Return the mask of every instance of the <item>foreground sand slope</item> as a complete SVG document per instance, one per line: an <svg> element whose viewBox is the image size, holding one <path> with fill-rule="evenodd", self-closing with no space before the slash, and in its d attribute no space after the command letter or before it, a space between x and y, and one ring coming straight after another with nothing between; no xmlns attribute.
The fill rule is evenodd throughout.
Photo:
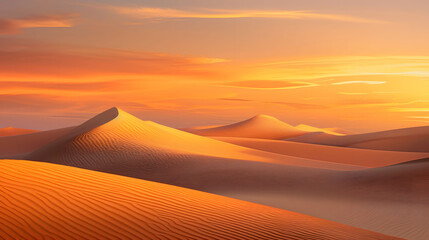
<svg viewBox="0 0 429 240"><path fill-rule="evenodd" d="M1 216L0 234L3 239L121 239L396 239L388 236L300 214L214 195L167 185L53 164L13 160L0 160L0 192Z"/></svg>
<svg viewBox="0 0 429 240"><path fill-rule="evenodd" d="M322 133L311 133L292 138L287 139L285 140L289 141L318 144L336 146L350 147L368 149L372 149L393 151L414 152L429 152L429 126L422 127L418 127L399 129L379 132L341 136L335 136Z"/></svg>
<svg viewBox="0 0 429 240"><path fill-rule="evenodd" d="M26 154L33 151L50 142L67 133L75 127L69 127L65 128L38 132L21 135L0 137L0 158L9 157L9 156Z"/></svg>
<svg viewBox="0 0 429 240"><path fill-rule="evenodd" d="M294 137L302 135L308 132L307 131L301 130L290 125L275 118L271 116L263 115L259 115L247 120L233 124L215 127L203 128L198 127L194 128L182 129L185 131L199 135L204 136L236 137L252 138L269 139L282 139Z"/></svg>
<svg viewBox="0 0 429 240"><path fill-rule="evenodd" d="M0 137L9 136L19 135L32 133L39 132L38 130L26 129L10 127L5 127L7 128L1 128L0 131Z"/></svg>
<svg viewBox="0 0 429 240"><path fill-rule="evenodd" d="M75 128L69 133L28 155L25 159L37 160L75 166L90 169L118 173L122 168L125 172L130 170L152 172L161 169L168 169L178 165L192 165L199 164L201 159L210 157L212 162L223 162L227 159L262 162L333 169L358 169L359 167L343 164L325 162L281 155L247 148L188 133L148 121L143 121L131 115L116 108L112 108L100 114Z"/></svg>
<svg viewBox="0 0 429 240"><path fill-rule="evenodd" d="M342 147L312 144L275 140L243 138L223 137L214 137L214 139L250 148L286 155L310 159L349 164L368 167L379 167L396 164L413 160L425 158L429 157L429 153L415 152L405 152L387 151L367 149L361 149Z"/></svg>

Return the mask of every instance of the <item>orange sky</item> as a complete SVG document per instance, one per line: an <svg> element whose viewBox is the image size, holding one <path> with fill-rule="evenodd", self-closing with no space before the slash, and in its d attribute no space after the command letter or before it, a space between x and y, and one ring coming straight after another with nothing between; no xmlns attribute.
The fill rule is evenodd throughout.
<svg viewBox="0 0 429 240"><path fill-rule="evenodd" d="M140 117L175 127L222 124L242 120L261 113L275 116L291 124L303 123L320 127L338 127L361 132L413 126L427 125L429 120L429 32L424 23L429 22L428 3L424 1L354 1L314 0L290 1L270 0L263 3L251 0L183 1L100 1L24 0L25 4L9 1L0 4L0 128L8 126L41 129L47 129L77 124L97 113L115 105Z"/></svg>

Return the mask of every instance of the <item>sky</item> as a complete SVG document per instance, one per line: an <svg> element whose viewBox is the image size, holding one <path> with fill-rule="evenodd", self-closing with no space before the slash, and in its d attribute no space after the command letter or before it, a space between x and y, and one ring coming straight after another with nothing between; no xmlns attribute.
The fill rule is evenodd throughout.
<svg viewBox="0 0 429 240"><path fill-rule="evenodd" d="M43 130L79 124L98 113L115 106L141 118L174 127L226 124L246 119L258 114L272 115L293 125L306 124L318 127L335 127L357 132L366 132L417 126L429 125L429 28L429 2L425 0L264 0L81 0L22 0L18 1L0 0L0 128L8 126Z"/></svg>

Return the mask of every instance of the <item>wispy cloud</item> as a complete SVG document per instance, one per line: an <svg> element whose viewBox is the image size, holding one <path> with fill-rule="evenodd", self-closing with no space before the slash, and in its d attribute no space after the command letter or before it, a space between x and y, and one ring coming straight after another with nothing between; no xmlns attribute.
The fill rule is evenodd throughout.
<svg viewBox="0 0 429 240"><path fill-rule="evenodd" d="M22 18L14 19L8 18L4 19L0 19L0 35L6 35L15 34L19 33L22 29L29 28L44 28L73 27L73 21L77 15L73 14L67 14L65 15L44 15Z"/></svg>
<svg viewBox="0 0 429 240"><path fill-rule="evenodd" d="M272 104L276 104L288 107L299 110L306 109L325 109L329 107L327 106L315 104L300 103L288 102L266 102Z"/></svg>
<svg viewBox="0 0 429 240"><path fill-rule="evenodd" d="M366 95L370 93L358 92L338 92L338 94L345 95L353 95L351 96L356 95Z"/></svg>
<svg viewBox="0 0 429 240"><path fill-rule="evenodd" d="M395 108L391 109L391 111L396 112L429 112L429 108Z"/></svg>
<svg viewBox="0 0 429 240"><path fill-rule="evenodd" d="M256 89L292 89L310 87L318 86L317 84L306 82L291 81L271 80L248 80L250 81L246 81L226 82L221 85L239 88Z"/></svg>
<svg viewBox="0 0 429 240"><path fill-rule="evenodd" d="M416 119L420 119L429 120L429 116L409 116L408 118Z"/></svg>
<svg viewBox="0 0 429 240"><path fill-rule="evenodd" d="M84 76L107 75L154 75L197 76L207 76L215 72L207 69L214 63L224 62L228 60L207 58L197 58L182 56L134 51L126 51L114 49L106 49L98 48L88 49L79 47L61 46L52 46L44 44L29 43L16 43L9 41L2 41L0 38L0 74L5 74L49 76Z"/></svg>
<svg viewBox="0 0 429 240"><path fill-rule="evenodd" d="M384 21L362 18L353 16L334 14L321 13L310 11L300 11L278 10L239 10L215 9L179 10L181 9L163 8L137 7L136 8L128 7L109 7L117 13L127 15L138 18L147 19L155 18L160 19L187 18L185 19L226 19L249 18L261 18L284 19L320 19L337 21L374 23L375 22L380 23Z"/></svg>
<svg viewBox="0 0 429 240"><path fill-rule="evenodd" d="M238 98L218 98L218 100L226 101L230 101L243 102L250 102L253 100Z"/></svg>
<svg viewBox="0 0 429 240"><path fill-rule="evenodd" d="M388 83L385 81L342 81L344 82L340 82L332 83L332 85L338 85L355 84L362 84L375 85Z"/></svg>

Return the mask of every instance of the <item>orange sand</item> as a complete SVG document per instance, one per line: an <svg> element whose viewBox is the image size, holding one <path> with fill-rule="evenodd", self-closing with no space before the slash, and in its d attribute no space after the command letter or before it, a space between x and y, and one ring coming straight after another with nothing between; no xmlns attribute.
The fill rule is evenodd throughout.
<svg viewBox="0 0 429 240"><path fill-rule="evenodd" d="M369 167L380 167L429 157L429 153L413 152L402 152L386 151L366 149L361 149L311 144L285 141L258 139L242 138L220 137L215 137L214 139L250 148L286 155L310 159L347 164Z"/></svg>
<svg viewBox="0 0 429 240"><path fill-rule="evenodd" d="M0 165L0 205L0 217L2 221L0 232L3 239L147 239L379 239L396 239L385 235L283 210L268 207L210 194L152 182L53 164L13 160L1 160Z"/></svg>

